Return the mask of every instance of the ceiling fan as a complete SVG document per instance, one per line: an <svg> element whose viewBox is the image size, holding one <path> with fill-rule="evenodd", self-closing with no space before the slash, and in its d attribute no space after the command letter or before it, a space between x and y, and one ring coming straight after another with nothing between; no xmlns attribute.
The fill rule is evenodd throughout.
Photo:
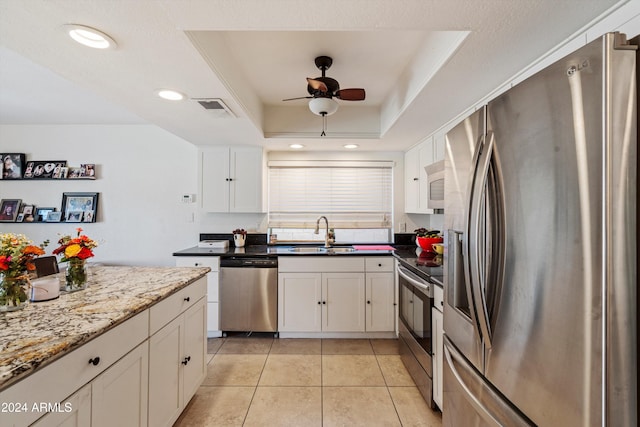
<svg viewBox="0 0 640 427"><path fill-rule="evenodd" d="M319 56L315 58L315 66L322 71L321 77L311 78L307 78L307 90L310 96L291 98L285 99L282 101L288 101L300 99L312 99L309 102L309 107L312 112L323 117L323 130L320 136L325 136L326 116L330 115L336 112L338 108L338 103L332 98L348 101L361 101L365 99L365 89L357 88L340 89L340 86L337 80L326 76L326 70L330 68L333 62L333 58L326 56Z"/></svg>

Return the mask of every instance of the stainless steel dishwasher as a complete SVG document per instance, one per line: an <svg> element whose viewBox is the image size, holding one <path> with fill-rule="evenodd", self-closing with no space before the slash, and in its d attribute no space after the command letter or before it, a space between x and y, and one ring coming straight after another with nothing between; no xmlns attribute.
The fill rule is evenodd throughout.
<svg viewBox="0 0 640 427"><path fill-rule="evenodd" d="M242 256L223 257L220 261L220 280L219 285L220 297L220 326L223 334L227 331L266 332L277 332L277 258L273 258Z"/></svg>

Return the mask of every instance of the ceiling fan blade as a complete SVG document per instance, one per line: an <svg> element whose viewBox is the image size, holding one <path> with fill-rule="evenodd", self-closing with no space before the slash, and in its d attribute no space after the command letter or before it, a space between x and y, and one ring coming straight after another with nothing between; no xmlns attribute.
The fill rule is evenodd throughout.
<svg viewBox="0 0 640 427"><path fill-rule="evenodd" d="M310 99L314 97L310 96L306 96L304 97L300 97L284 99L281 101L286 101L302 99Z"/></svg>
<svg viewBox="0 0 640 427"><path fill-rule="evenodd" d="M308 83L311 88L317 91L326 92L328 91L327 85L323 82L322 81L310 78L306 78Z"/></svg>
<svg viewBox="0 0 640 427"><path fill-rule="evenodd" d="M341 100L350 101L361 101L365 99L365 90L361 88L352 88L348 89L342 89L337 91L334 96Z"/></svg>

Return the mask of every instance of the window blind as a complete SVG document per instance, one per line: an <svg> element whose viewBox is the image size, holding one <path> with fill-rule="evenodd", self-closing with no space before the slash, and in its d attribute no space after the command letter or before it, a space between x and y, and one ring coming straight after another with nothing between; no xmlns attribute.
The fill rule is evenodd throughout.
<svg viewBox="0 0 640 427"><path fill-rule="evenodd" d="M392 223L392 167L310 167L270 166L268 180L269 184L268 213L269 228L314 228L318 217L322 215L326 215L332 228L390 228Z"/></svg>

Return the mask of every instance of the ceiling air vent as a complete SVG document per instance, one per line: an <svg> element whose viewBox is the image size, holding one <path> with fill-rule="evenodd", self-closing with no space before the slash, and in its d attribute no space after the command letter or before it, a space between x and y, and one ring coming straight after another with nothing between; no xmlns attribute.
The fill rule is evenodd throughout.
<svg viewBox="0 0 640 427"><path fill-rule="evenodd" d="M215 118L235 118L237 117L225 103L221 99L215 98L193 98L192 100L197 102Z"/></svg>

